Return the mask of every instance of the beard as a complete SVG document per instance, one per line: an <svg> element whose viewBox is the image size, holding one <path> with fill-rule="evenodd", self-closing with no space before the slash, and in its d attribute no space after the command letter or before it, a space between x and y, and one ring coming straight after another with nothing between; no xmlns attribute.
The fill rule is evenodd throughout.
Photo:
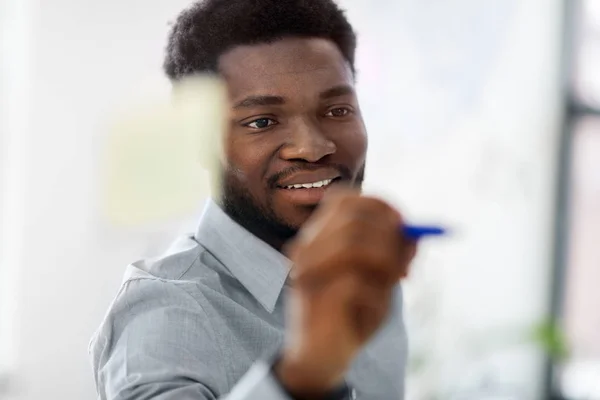
<svg viewBox="0 0 600 400"><path fill-rule="evenodd" d="M219 202L225 213L229 215L232 219L251 233L278 250L288 241L296 235L301 226L294 226L286 221L276 213L271 202L268 200L263 204L256 198L244 184L237 179L236 175L233 171L223 170L222 175L220 200ZM353 183L353 187L360 188L364 179L365 169L364 164L359 171ZM311 214L318 206L309 207Z"/></svg>
<svg viewBox="0 0 600 400"><path fill-rule="evenodd" d="M223 209L233 220L253 234L268 243L272 244L274 240L281 243L277 247L278 247L295 236L299 228L293 226L277 216L270 203L265 204L261 204L242 183L237 180L232 173L225 172L222 180L221 205Z"/></svg>

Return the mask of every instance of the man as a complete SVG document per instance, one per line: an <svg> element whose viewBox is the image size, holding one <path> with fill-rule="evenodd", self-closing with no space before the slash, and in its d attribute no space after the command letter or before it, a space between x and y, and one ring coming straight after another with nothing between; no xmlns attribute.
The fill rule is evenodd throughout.
<svg viewBox="0 0 600 400"><path fill-rule="evenodd" d="M354 87L355 33L333 0L206 0L183 12L174 25L167 49L165 72L174 81L198 72L218 73L226 82L231 106L222 171L222 194L206 207L196 234L179 241L167 255L155 261L140 261L129 266L126 279L92 343L94 372L100 399L118 400L299 399L403 399L406 341L401 312L400 279L405 276L416 246L399 236L400 215L383 201L358 194L364 175L367 138Z"/></svg>

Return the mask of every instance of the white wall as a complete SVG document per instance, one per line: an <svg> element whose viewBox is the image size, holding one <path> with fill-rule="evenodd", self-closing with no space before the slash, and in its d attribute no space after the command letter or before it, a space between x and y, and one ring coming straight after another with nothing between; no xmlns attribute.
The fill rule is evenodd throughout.
<svg viewBox="0 0 600 400"><path fill-rule="evenodd" d="M5 1L0 1L0 397L5 394L9 374L13 372L17 356L16 345L18 334L18 304L17 300L20 258L21 252L19 248L23 235L21 197L24 190L24 183L19 177L22 168L23 140L28 130L29 102L30 92L29 88L31 48L30 10L26 2L21 3Z"/></svg>
<svg viewBox="0 0 600 400"><path fill-rule="evenodd" d="M50 2L16 1L22 4L29 3L34 61L26 78L31 87L30 105L25 103L27 126L10 133L16 144L12 151L15 183L7 190L26 213L12 217L10 228L23 232L7 239L2 268L19 270L18 313L18 340L14 348L18 355L16 388L18 400L51 399L83 399L95 397L87 346L89 339L101 320L119 284L125 265L147 251L148 241L154 237L116 230L101 221L98 214L96 166L103 125L111 109L134 89L148 82L152 87L141 90L160 90L160 67L168 22L188 1L155 2L127 1L54 0ZM22 240L26 247L18 246Z"/></svg>
<svg viewBox="0 0 600 400"><path fill-rule="evenodd" d="M413 0L379 1L385 11L376 11L371 1L346 0L361 35L360 68L361 95L371 137L369 189L388 193L414 218L447 220L459 230L456 237L445 243L430 243L424 250L408 294L413 353L429 361L411 376L411 399L425 399L427 388L446 394L463 385L473 389L482 377L494 374L498 383L508 384L528 399L536 398L540 355L529 346L500 350L489 332L509 331L509 336L536 322L543 315L548 275L551 204L557 127L559 0L422 2ZM25 211L12 217L8 241L3 243L2 270L19 271L18 300L17 391L16 400L94 398L94 392L86 343L101 319L119 283L124 265L163 240L162 232L146 236L107 225L98 214L97 160L105 121L112 108L136 88L153 92L164 88L159 71L167 29L166 22L189 1L152 2L138 0L56 0L36 3L17 0L21 4L36 4L30 11L34 63L24 82L31 84L30 103L22 103L29 117L10 133L20 144L11 151L15 174L9 188L16 209ZM471 351L477 343L495 348L492 352Z"/></svg>
<svg viewBox="0 0 600 400"><path fill-rule="evenodd" d="M456 0L444 2L399 0L385 2L387 11L379 13L370 3L353 12L362 40L360 85L372 143L367 178L370 189L393 197L414 220L444 221L455 229L456 234L445 242L426 242L407 290L411 345L413 360L409 398L452 398L457 391L478 399L491 397L533 399L539 394L542 355L536 345L526 342L533 329L545 319L549 277L558 126L560 121L559 78L561 27L561 1L532 0L502 1Z"/></svg>

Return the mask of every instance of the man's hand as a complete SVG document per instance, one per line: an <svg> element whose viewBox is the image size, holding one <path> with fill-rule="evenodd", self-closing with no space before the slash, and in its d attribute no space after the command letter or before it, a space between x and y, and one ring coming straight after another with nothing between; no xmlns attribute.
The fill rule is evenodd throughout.
<svg viewBox="0 0 600 400"><path fill-rule="evenodd" d="M402 221L398 212L381 200L362 196L353 192L337 192L326 198L292 243L287 247L287 253L293 263L293 293L289 301L289 320L283 355L275 370L280 380L291 393L300 397L314 397L325 393L341 384L350 365L357 353L384 322L389 312L394 287L407 273L409 264L416 252L416 244L402 238L399 231Z"/></svg>

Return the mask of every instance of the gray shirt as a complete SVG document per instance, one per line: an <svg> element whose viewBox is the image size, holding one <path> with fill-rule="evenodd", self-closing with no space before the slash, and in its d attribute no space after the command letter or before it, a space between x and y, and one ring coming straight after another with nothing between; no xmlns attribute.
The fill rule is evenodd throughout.
<svg viewBox="0 0 600 400"><path fill-rule="evenodd" d="M269 363L261 360L281 346L284 335L284 300L291 288L286 284L290 267L288 259L234 222L214 202L208 201L196 234L178 240L164 256L155 260L144 260L129 265L123 284L90 346L99 400L203 400L216 399L241 400L288 400L287 396L271 373ZM401 313L402 297L399 285L390 315L386 324L360 353L348 374L346 381L353 388L358 399L403 399L406 356L406 337Z"/></svg>

